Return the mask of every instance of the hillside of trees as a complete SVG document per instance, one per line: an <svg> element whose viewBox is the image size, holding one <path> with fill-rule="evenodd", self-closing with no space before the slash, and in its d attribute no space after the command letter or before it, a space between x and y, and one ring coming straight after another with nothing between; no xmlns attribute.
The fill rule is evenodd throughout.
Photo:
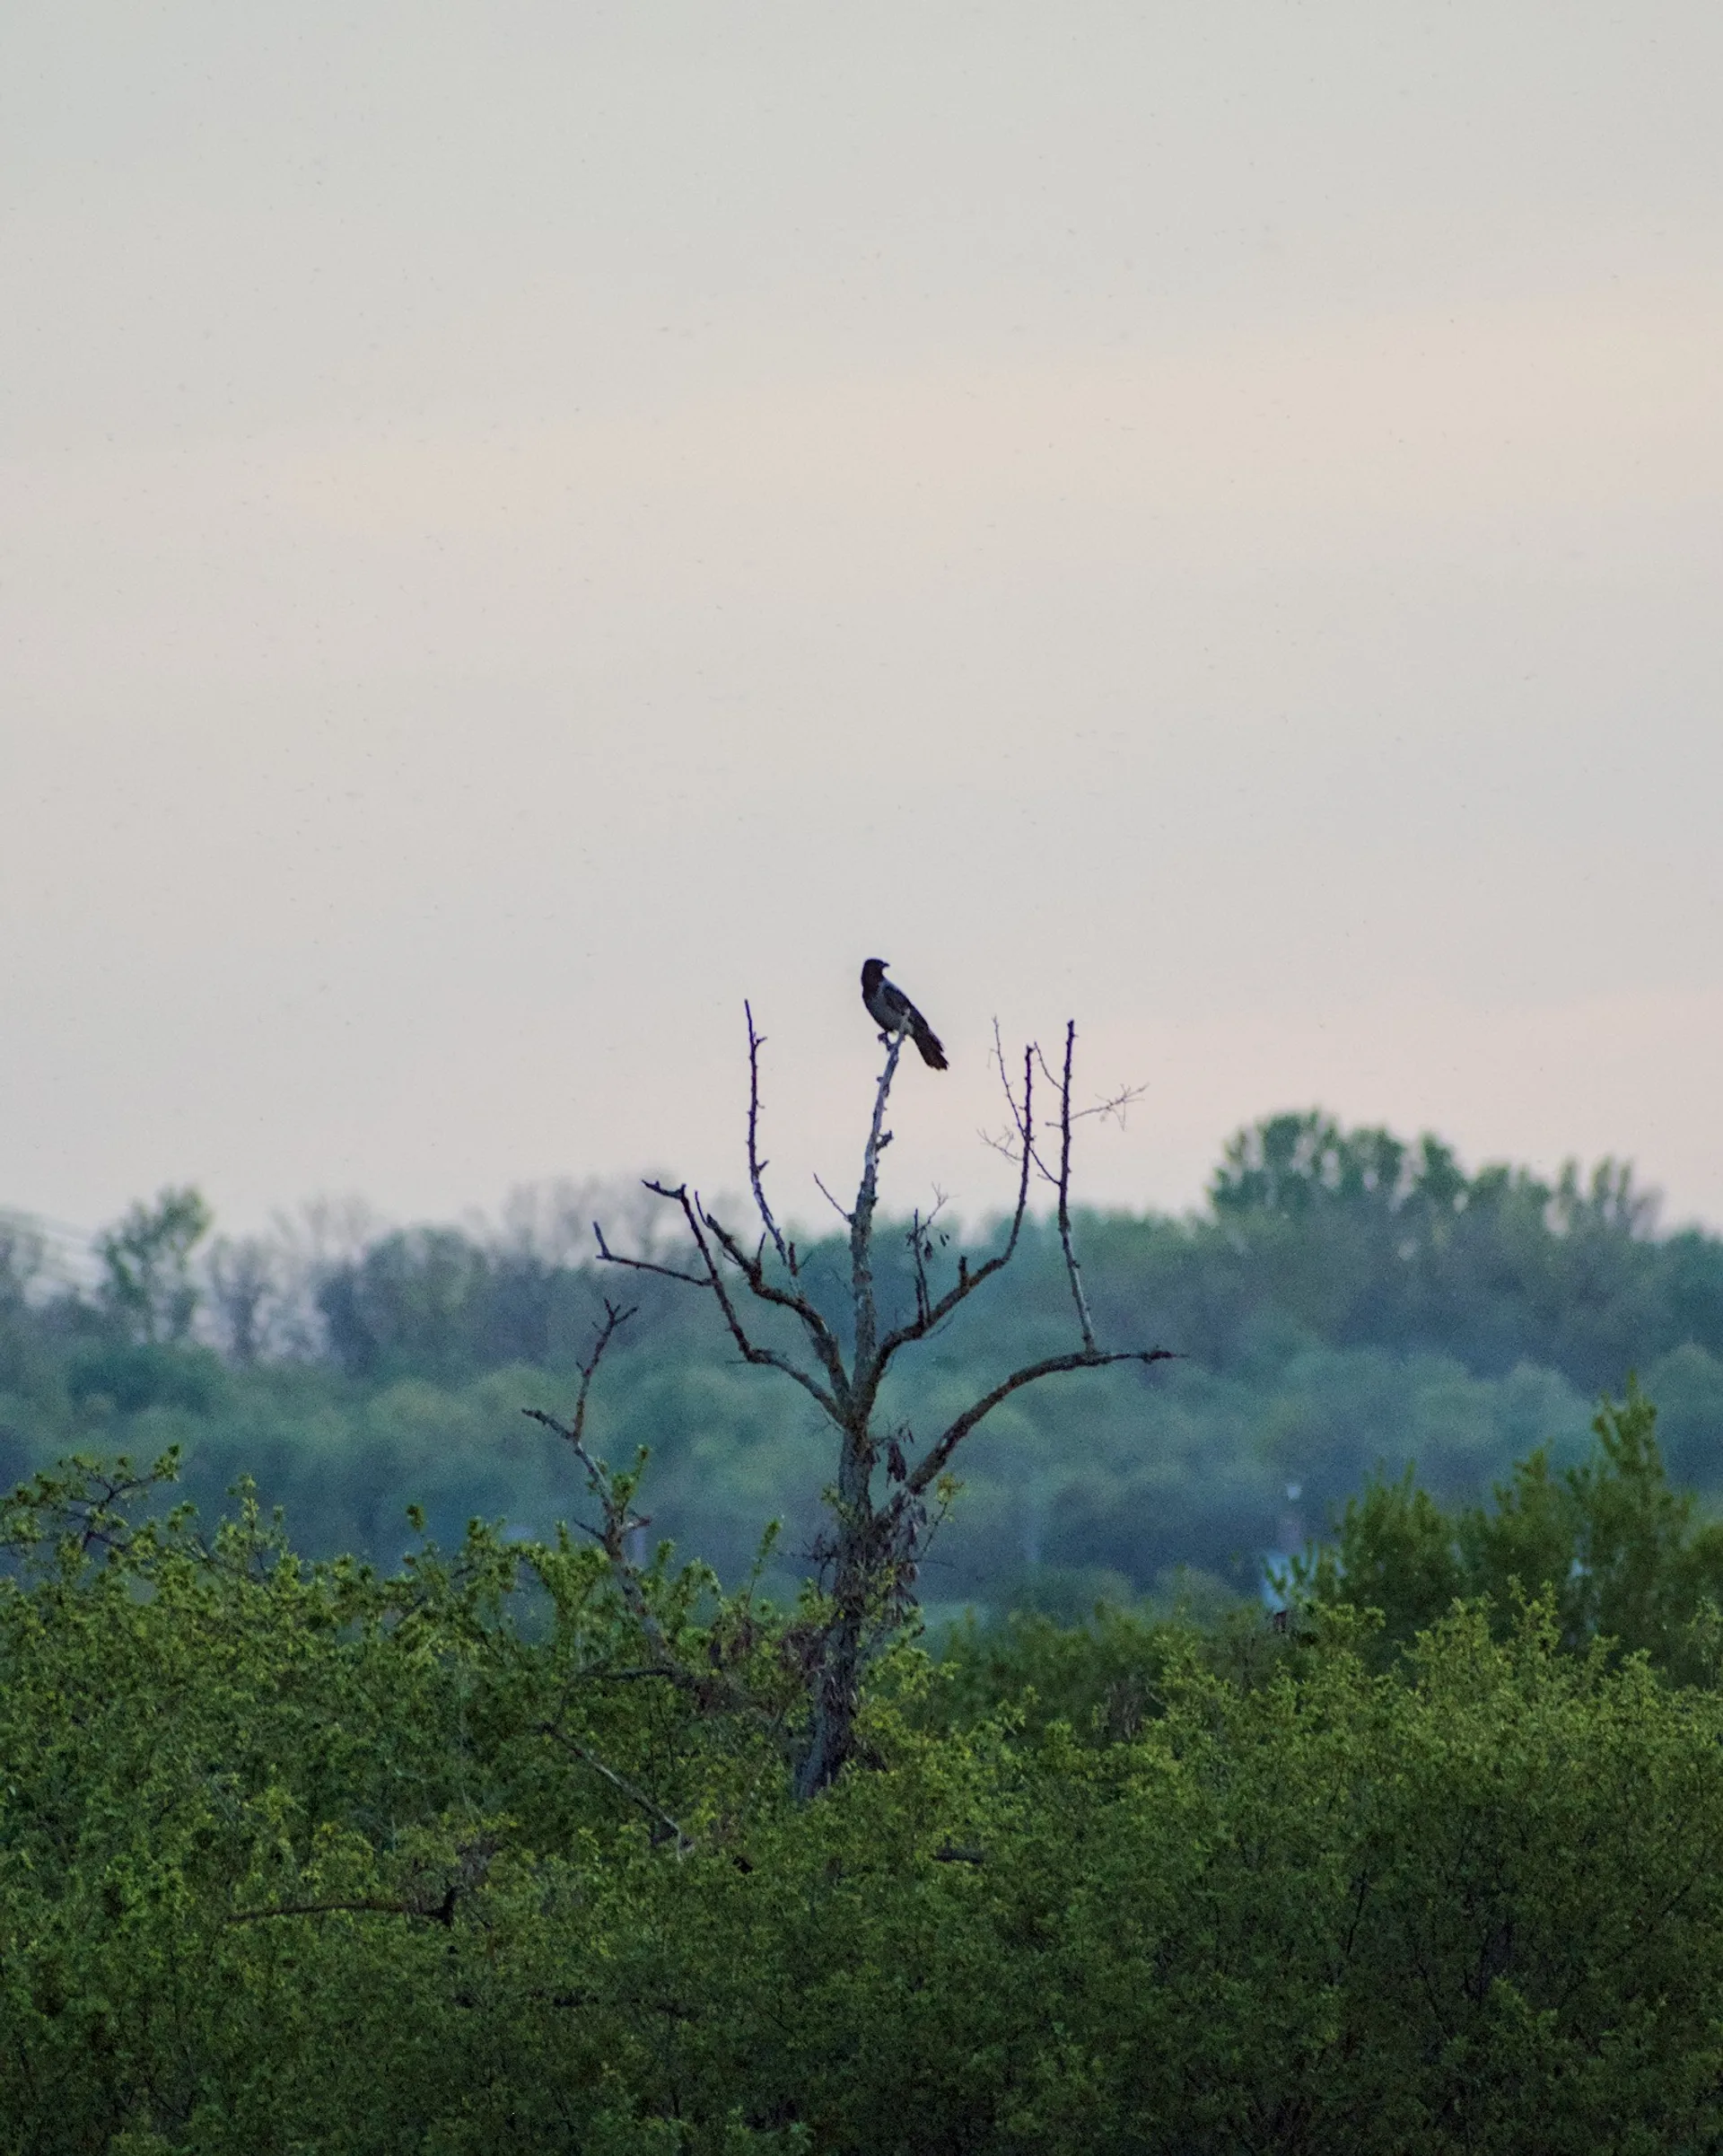
<svg viewBox="0 0 1723 2156"><path fill-rule="evenodd" d="M1311 1114L1269 1118L1227 1144L1200 1215L1093 1214L1078 1222L1086 1276L1102 1332L1174 1347L1183 1359L1151 1369L1086 1373L1007 1402L964 1455L962 1499L928 1559L923 1586L936 1616L973 1605L1079 1614L1096 1600L1256 1593L1265 1556L1295 1554L1378 1468L1391 1480L1415 1460L1421 1483L1445 1503L1474 1502L1536 1445L1568 1463L1581 1453L1597 1395L1635 1373L1659 1406L1665 1457L1680 1484L1723 1498L1723 1240L1698 1231L1658 1234L1652 1205L1615 1162L1549 1181L1507 1165L1468 1172L1438 1140L1411 1143ZM225 1241L192 1190L139 1204L99 1240L99 1278L57 1282L27 1222L0 1231L0 1478L9 1482L73 1450L153 1456L179 1445L188 1489L210 1512L241 1474L285 1512L301 1547L398 1561L411 1502L451 1541L475 1515L541 1535L581 1504L567 1461L520 1410L561 1407L614 1277L589 1262L590 1194L521 1208L504 1229L416 1228ZM629 1278L641 1314L594 1395L594 1443L617 1459L651 1447L644 1500L658 1531L734 1580L750 1564L765 1520L785 1520L771 1579L787 1589L811 1532L822 1455L804 1398L738 1361L711 1310L660 1281ZM932 1413L1069 1327L1069 1301L1055 1236L1034 1227L1018 1263L930 1345L902 1414ZM898 1268L887 1293L912 1295L907 1242L881 1235ZM808 1260L838 1288L844 1255L835 1240Z"/></svg>

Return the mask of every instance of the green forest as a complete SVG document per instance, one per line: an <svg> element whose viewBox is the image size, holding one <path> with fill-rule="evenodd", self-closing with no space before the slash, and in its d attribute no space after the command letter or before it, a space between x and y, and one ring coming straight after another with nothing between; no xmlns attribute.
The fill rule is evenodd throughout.
<svg viewBox="0 0 1723 2156"><path fill-rule="evenodd" d="M739 1354L714 1298L659 1271L596 1266L554 1237L442 1227L348 1237L338 1250L223 1240L192 1188L143 1199L100 1237L90 1276L69 1280L28 1221L9 1228L0 1285L0 2150L11 2156L463 2156L516 2150L674 2156L799 2151L873 2156L1311 2156L1723 2150L1723 1241L1666 1233L1621 1165L1544 1180L1310 1114L1272 1117L1228 1143L1199 1216L1074 1216L1095 1334L1171 1350L1170 1359L1068 1369L1009 1396L973 1431L929 1510L903 1457L1026 1361L1064 1356L1084 1297L1056 1215L1024 1226L1014 1263L938 1314L1010 1231L873 1221L868 1292L855 1288L858 1239L736 1244L761 1310L827 1341L834 1389L885 1370L870 1313L908 1329L876 1414L886 1499L829 1487L831 1441L810 1391ZM637 1214L627 1254L677 1274L692 1261ZM834 1519L869 1575L853 1607L826 1558Z"/></svg>

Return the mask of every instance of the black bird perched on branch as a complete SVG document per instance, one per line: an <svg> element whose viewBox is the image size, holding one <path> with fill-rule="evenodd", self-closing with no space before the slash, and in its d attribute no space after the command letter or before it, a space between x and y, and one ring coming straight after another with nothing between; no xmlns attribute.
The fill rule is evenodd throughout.
<svg viewBox="0 0 1723 2156"><path fill-rule="evenodd" d="M863 1004L880 1029L882 1041L894 1034L909 1034L926 1065L939 1071L949 1067L942 1045L921 1013L900 989L885 978L887 962L872 957L864 962L861 977Z"/></svg>

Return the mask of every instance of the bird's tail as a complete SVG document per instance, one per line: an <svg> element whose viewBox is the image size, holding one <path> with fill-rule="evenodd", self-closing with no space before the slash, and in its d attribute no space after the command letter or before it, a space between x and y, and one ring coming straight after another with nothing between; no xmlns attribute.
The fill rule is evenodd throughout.
<svg viewBox="0 0 1723 2156"><path fill-rule="evenodd" d="M913 1036L916 1046L925 1064L935 1070L943 1070L949 1067L941 1042L917 1013Z"/></svg>

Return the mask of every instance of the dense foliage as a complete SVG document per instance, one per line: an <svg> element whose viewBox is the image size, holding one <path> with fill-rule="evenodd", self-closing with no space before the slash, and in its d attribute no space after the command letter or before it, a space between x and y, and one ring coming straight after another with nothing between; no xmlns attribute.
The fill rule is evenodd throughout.
<svg viewBox="0 0 1723 2156"><path fill-rule="evenodd" d="M1356 1605L1373 1607L1383 1618L1380 1645L1393 1652L1438 1620L1455 1600L1488 1601L1500 1614L1511 1607L1516 1583L1544 1582L1559 1635L1571 1646L1605 1636L1623 1650L1643 1652L1668 1672L1699 1678L1710 1674L1715 1647L1705 1612L1723 1604L1723 1524L1703 1517L1692 1493L1671 1489L1665 1476L1651 1403L1631 1383L1624 1405L1605 1404L1594 1424L1594 1456L1557 1474L1543 1448L1531 1454L1493 1494L1493 1503L1445 1511L1406 1474L1395 1483L1377 1479L1347 1504L1333 1543L1290 1567L1298 1599L1316 1607Z"/></svg>
<svg viewBox="0 0 1723 2156"><path fill-rule="evenodd" d="M710 1685L642 1680L636 1625L598 1552L564 1540L512 1545L476 1529L452 1559L422 1548L397 1575L298 1560L252 1506L208 1538L148 1485L88 1468L39 1480L6 1507L0 1621L0 2146L30 2155L529 2151L1133 2152L1587 2152L1723 2144L1723 1704L1715 1687L1717 1543L1665 1484L1648 1406L1637 1398L1605 1415L1596 1445L1488 1601L1443 1604L1420 1635L1358 1606L1396 1531L1364 1504L1349 1523L1348 1563L1312 1579L1281 1627L1259 1609L1210 1630L1115 1613L1074 1633L1032 1616L959 1637L942 1661L900 1651L867 1702L865 1758L811 1804L790 1801L783 1763L800 1707L788 1615L661 1562L650 1577L652 1610ZM1532 1465L1491 1510L1451 1517L1404 1493L1428 1564L1512 1538L1542 1470ZM1645 1652L1625 1652L1606 1626L1640 1611Z"/></svg>

